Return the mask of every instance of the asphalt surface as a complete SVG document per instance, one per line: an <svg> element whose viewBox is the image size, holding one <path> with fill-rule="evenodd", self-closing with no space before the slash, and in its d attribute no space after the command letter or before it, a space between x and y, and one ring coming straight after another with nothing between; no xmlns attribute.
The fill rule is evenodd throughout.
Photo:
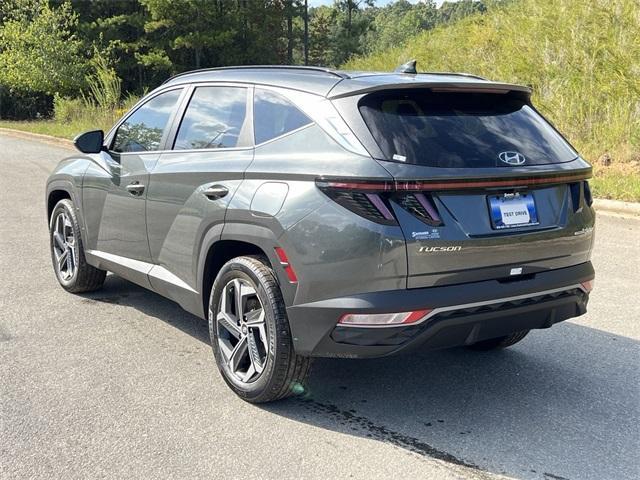
<svg viewBox="0 0 640 480"><path fill-rule="evenodd" d="M640 219L599 215L594 260L598 276L588 315L529 335L523 342L503 352L477 353L459 349L376 360L316 360L307 396L266 406L254 406L237 399L223 382L213 364L206 325L170 301L111 275L101 291L88 295L69 295L57 285L50 263L44 201L45 178L67 149L4 135L0 137L0 431L0 479L39 478L496 478L503 476L524 479L640 479L640 319Z"/></svg>

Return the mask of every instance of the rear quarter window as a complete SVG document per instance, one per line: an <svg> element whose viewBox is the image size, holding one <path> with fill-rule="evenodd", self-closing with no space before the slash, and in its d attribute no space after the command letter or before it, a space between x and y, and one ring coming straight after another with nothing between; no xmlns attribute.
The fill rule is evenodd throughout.
<svg viewBox="0 0 640 480"><path fill-rule="evenodd" d="M424 166L453 168L512 166L500 158L524 158L524 165L543 165L571 161L577 156L576 152L548 122L523 98L516 94L443 92L433 92L429 90L413 89L380 92L368 95L359 102L359 110L366 124L387 159Z"/></svg>
<svg viewBox="0 0 640 480"><path fill-rule="evenodd" d="M256 89L254 97L254 127L255 143L260 144L278 137L309 124L313 121L282 96L266 90Z"/></svg>

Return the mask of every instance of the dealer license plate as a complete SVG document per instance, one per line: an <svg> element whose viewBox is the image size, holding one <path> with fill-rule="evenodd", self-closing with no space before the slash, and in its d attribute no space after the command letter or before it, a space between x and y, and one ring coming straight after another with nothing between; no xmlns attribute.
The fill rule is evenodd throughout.
<svg viewBox="0 0 640 480"><path fill-rule="evenodd" d="M539 225L534 199L531 194L505 194L503 195L488 196L492 225L494 229L504 229L518 227Z"/></svg>

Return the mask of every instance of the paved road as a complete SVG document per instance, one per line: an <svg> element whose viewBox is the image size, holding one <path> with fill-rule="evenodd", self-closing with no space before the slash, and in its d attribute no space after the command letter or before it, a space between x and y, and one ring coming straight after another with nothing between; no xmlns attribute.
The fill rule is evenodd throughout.
<svg viewBox="0 0 640 480"><path fill-rule="evenodd" d="M102 291L82 296L67 295L56 283L50 265L43 201L44 181L49 171L66 152L58 147L0 135L0 479L37 478L495 478L505 476L524 479L628 479L640 477L640 302L637 290L640 280L640 220L599 215L594 263L599 273L589 315L533 334L515 348L495 353L472 353L462 349L373 361L317 360L307 397L262 407L246 404L230 393L214 368L205 325L169 301L111 275Z"/></svg>

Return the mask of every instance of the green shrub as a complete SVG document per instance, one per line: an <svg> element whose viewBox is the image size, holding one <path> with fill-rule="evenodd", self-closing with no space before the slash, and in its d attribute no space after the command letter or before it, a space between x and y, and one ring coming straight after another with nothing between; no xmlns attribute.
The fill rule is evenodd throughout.
<svg viewBox="0 0 640 480"><path fill-rule="evenodd" d="M68 123L82 118L86 115L84 99L78 99L66 98L59 95L54 95L54 117L56 121L63 123Z"/></svg>

